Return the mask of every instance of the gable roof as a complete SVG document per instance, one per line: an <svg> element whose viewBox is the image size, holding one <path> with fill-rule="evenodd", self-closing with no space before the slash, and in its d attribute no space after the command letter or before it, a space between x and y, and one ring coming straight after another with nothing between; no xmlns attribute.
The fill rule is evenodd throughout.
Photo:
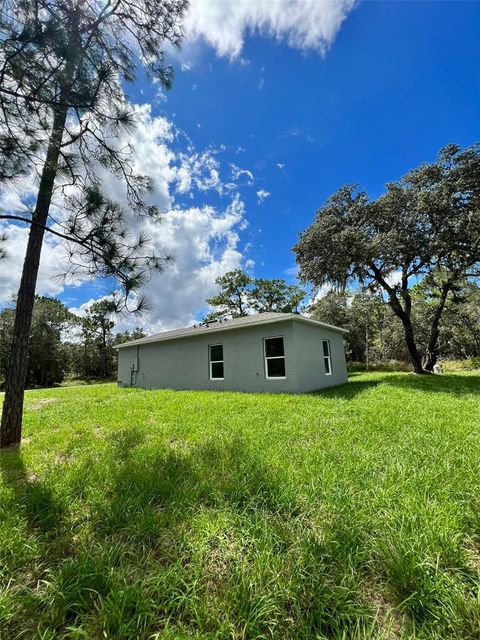
<svg viewBox="0 0 480 640"><path fill-rule="evenodd" d="M118 349L127 347L195 336L207 333L216 333L253 325L270 324L287 320L293 320L344 333L348 333L348 330L321 322L298 314L288 313L267 312L254 315L202 324L192 326L175 330L167 331L124 343L114 346Z"/></svg>

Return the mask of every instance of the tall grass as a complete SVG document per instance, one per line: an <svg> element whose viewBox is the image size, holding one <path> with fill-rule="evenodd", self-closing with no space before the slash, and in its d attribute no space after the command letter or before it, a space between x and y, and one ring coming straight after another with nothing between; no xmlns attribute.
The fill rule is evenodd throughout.
<svg viewBox="0 0 480 640"><path fill-rule="evenodd" d="M480 374L417 377L406 374L355 374L347 385L319 393L298 396L118 389L112 385L28 392L22 449L0 452L0 639L250 639L381 639L385 638L472 639L480 638Z"/></svg>

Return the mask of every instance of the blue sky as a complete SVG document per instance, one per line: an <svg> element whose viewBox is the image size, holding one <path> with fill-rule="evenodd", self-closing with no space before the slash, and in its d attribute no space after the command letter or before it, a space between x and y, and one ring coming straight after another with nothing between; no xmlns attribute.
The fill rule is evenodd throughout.
<svg viewBox="0 0 480 640"><path fill-rule="evenodd" d="M150 106L149 119L163 118L176 133L168 144L173 153L196 154L217 167L222 187L179 190L170 185L171 200L165 206L187 211L211 206L222 221L233 197L238 197L237 218L225 236L207 231L209 249L198 264L208 267L209 281L202 276L206 295L211 295L214 276L237 264L247 267L255 276L294 279L294 256L290 250L298 235L312 220L317 207L343 183L360 183L373 197L381 191L384 184L424 161L431 161L440 147L451 142L465 146L479 140L480 104L480 2L361 2L352 7L344 0L343 22L339 20L319 45L308 46L289 35L288 27L256 30L253 34L245 28L235 54L208 43L209 35L187 42L181 55L175 58L176 78L173 89L164 97L143 78L128 90L131 101ZM165 292L160 278L148 293L153 304L163 299L150 321L157 329L185 323L202 312L201 293L176 303L176 292L199 265L185 263L185 269ZM74 308L106 292L103 284L89 283L53 292ZM232 165L251 174L233 175ZM317 50L325 45L329 48L322 56ZM175 246L182 252L181 237Z"/></svg>
<svg viewBox="0 0 480 640"><path fill-rule="evenodd" d="M250 226L245 236L254 235L252 254L256 263L255 274L276 278L294 264L291 248L298 232L309 224L316 208L344 182L361 183L373 197L382 190L384 183L424 161L433 160L438 149L451 141L465 146L479 139L480 103L480 2L363 2L350 13L331 48L323 59L314 51L306 54L261 37L247 38L242 56L251 62L247 65L216 58L211 51L205 50L190 72L179 73L173 90L163 108L200 145L224 143L233 149L241 145L246 151L233 159L254 172L256 184L272 193L260 206L253 194L246 198ZM275 163L286 164L283 172ZM261 236L255 235L256 228L262 228Z"/></svg>

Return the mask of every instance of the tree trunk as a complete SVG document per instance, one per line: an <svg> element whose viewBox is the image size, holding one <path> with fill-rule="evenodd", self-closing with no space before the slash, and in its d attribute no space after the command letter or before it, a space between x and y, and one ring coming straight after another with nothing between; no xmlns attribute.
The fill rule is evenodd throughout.
<svg viewBox="0 0 480 640"><path fill-rule="evenodd" d="M5 393L0 430L0 448L20 443L21 439L22 415L30 328L31 324L37 278L45 228L47 222L58 165L60 150L67 114L67 107L62 107L55 114L44 167L42 172L36 204L32 219L19 290L17 298L13 334L5 385Z"/></svg>
<svg viewBox="0 0 480 640"><path fill-rule="evenodd" d="M366 346L365 352L366 366L366 370L368 373L369 369L369 331L368 326L367 324L365 328Z"/></svg>
<svg viewBox="0 0 480 640"><path fill-rule="evenodd" d="M433 372L433 368L438 359L438 342L440 331L439 326L441 317L446 301L450 289L450 285L443 285L439 303L435 311L432 321L429 340L423 362L423 368L429 372Z"/></svg>
<svg viewBox="0 0 480 640"><path fill-rule="evenodd" d="M406 343L412 362L415 373L420 374L430 373L423 368L421 358L416 345L413 327L410 315L404 311L399 301L396 297L390 296L389 303L394 312L400 319L403 326Z"/></svg>

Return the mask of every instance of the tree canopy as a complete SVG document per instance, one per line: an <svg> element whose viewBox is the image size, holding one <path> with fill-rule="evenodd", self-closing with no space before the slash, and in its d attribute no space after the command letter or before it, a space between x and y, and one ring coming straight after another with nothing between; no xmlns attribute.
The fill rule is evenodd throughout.
<svg viewBox="0 0 480 640"><path fill-rule="evenodd" d="M319 209L312 225L302 233L294 249L300 269L300 280L319 286L332 282L341 290L350 284L358 284L384 295L393 311L402 322L406 342L415 371L421 373L432 370L438 355L438 334L440 320L448 298L454 300L454 292L459 283L477 278L480 274L480 145L476 144L464 150L455 145L450 145L441 150L436 161L411 171L398 181L386 184L386 192L376 199L370 199L365 192L352 185L342 187ZM421 358L412 321L412 288L425 277L436 296L426 348Z"/></svg>
<svg viewBox="0 0 480 640"><path fill-rule="evenodd" d="M208 299L207 304L218 308L206 316L205 321L211 321L224 316L230 316L234 318L245 316L255 312L275 312L298 313L306 292L297 285L289 285L282 279L274 279L252 278L240 269L236 269L225 274L216 279L216 283L219 288L219 293Z"/></svg>

